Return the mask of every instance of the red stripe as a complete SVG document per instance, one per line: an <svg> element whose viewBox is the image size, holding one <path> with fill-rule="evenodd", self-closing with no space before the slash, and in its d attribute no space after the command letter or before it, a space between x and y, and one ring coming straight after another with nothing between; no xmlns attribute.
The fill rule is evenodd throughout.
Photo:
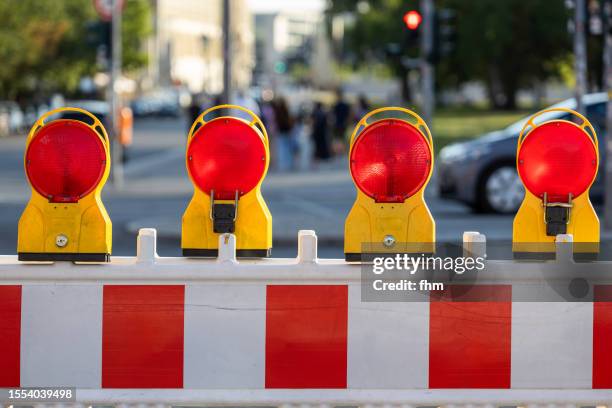
<svg viewBox="0 0 612 408"><path fill-rule="evenodd" d="M111 285L104 287L103 298L102 382L102 388L183 388L184 286Z"/></svg>
<svg viewBox="0 0 612 408"><path fill-rule="evenodd" d="M21 286L0 286L0 388L5 387L20 387L20 343L21 321Z"/></svg>
<svg viewBox="0 0 612 408"><path fill-rule="evenodd" d="M347 339L348 291L346 285L276 285L267 287L266 344L266 388L346 388L347 376Z"/></svg>
<svg viewBox="0 0 612 408"><path fill-rule="evenodd" d="M592 388L612 388L612 285L595 285L594 290L593 332L593 361Z"/></svg>
<svg viewBox="0 0 612 408"><path fill-rule="evenodd" d="M429 388L509 388L511 369L511 285L481 285L468 292L458 285L448 286L442 295L430 296Z"/></svg>

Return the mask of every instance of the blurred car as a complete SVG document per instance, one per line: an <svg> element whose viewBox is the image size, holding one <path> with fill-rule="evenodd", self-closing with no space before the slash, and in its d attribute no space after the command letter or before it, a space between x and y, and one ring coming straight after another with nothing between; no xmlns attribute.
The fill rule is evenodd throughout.
<svg viewBox="0 0 612 408"><path fill-rule="evenodd" d="M16 134L24 131L27 125L26 124L25 115L17 103L12 101L0 101L0 125L2 129L0 132L5 135L12 134Z"/></svg>
<svg viewBox="0 0 612 408"><path fill-rule="evenodd" d="M148 95L137 98L132 101L130 106L135 116L142 117L150 116L155 117L178 117L181 113L181 91L172 89L170 90L162 90L154 92Z"/></svg>
<svg viewBox="0 0 612 408"><path fill-rule="evenodd" d="M65 107L73 107L83 109L91 113L100 120L105 127L107 131L110 131L108 120L109 108L108 102L100 100L70 100L65 102ZM55 118L68 119L73 119L83 121L89 123L91 122L87 115L72 111L65 111Z"/></svg>
<svg viewBox="0 0 612 408"><path fill-rule="evenodd" d="M489 212L510 214L516 212L524 197L524 188L516 170L516 153L518 136L528 118L523 118L504 129L488 133L469 141L451 144L441 149L436 166L440 196L458 200L472 207L476 212ZM586 116L594 127L601 147L605 138L605 122L607 98L607 93L586 94L583 99L586 110ZM605 160L605 147L600 148L600 170L591 191L591 199L596 202L603 200L603 171ZM555 119L571 120L571 115L562 111L556 111L543 114L537 119L537 123ZM551 106L550 108L559 108L576 109L576 100L572 98Z"/></svg>

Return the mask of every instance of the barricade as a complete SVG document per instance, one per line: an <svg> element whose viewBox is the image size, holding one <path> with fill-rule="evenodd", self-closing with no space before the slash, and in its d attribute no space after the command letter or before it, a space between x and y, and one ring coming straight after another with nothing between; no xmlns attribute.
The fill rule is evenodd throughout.
<svg viewBox="0 0 612 408"><path fill-rule="evenodd" d="M76 387L76 402L84 404L154 403L167 404L267 405L302 404L306 406L379 405L439 405L459 403L511 405L558 403L595 406L612 403L612 262L589 262L588 279L597 301L568 302L559 294L559 302L517 302L524 288L547 288L560 269L585 268L572 262L571 236L559 236L556 260L539 262L487 261L487 268L479 273L478 284L496 299L459 302L447 298L416 302L363 302L361 298L361 265L338 259L318 259L315 231L300 231L297 259L236 260L236 239L231 233L219 236L219 258L212 260L160 257L156 254L156 231L144 228L138 235L137 257L113 257L107 264L32 264L19 262L16 256L0 256L0 387ZM465 233L464 249L487 242L480 233Z"/></svg>

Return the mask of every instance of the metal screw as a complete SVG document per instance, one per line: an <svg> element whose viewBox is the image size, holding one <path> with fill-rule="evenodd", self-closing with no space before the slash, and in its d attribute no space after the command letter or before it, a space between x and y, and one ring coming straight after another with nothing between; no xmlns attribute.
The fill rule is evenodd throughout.
<svg viewBox="0 0 612 408"><path fill-rule="evenodd" d="M65 247L68 243L68 237L62 234L58 234L56 237L56 246L60 248L61 248Z"/></svg>
<svg viewBox="0 0 612 408"><path fill-rule="evenodd" d="M385 247L390 247L394 246L395 242L395 240L394 236L390 235L386 235L383 240L383 243Z"/></svg>

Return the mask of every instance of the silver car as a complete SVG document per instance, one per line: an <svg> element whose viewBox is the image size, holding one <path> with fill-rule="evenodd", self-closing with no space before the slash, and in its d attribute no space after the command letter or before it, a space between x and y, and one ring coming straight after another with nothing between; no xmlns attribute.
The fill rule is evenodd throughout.
<svg viewBox="0 0 612 408"><path fill-rule="evenodd" d="M518 209L524 196L524 189L516 170L516 152L518 135L528 118L524 118L504 129L488 133L469 141L448 145L440 151L436 166L440 196L458 200L467 204L478 212L515 213ZM586 108L586 116L595 128L599 141L604 140L607 93L602 93L585 95L583 100ZM596 202L601 201L603 197L603 175L601 170L591 190L591 199ZM571 119L570 115L560 110L541 115L536 122L541 122L556 119ZM576 109L576 101L572 98L549 107ZM605 149L600 149L600 169L604 169L605 157Z"/></svg>

